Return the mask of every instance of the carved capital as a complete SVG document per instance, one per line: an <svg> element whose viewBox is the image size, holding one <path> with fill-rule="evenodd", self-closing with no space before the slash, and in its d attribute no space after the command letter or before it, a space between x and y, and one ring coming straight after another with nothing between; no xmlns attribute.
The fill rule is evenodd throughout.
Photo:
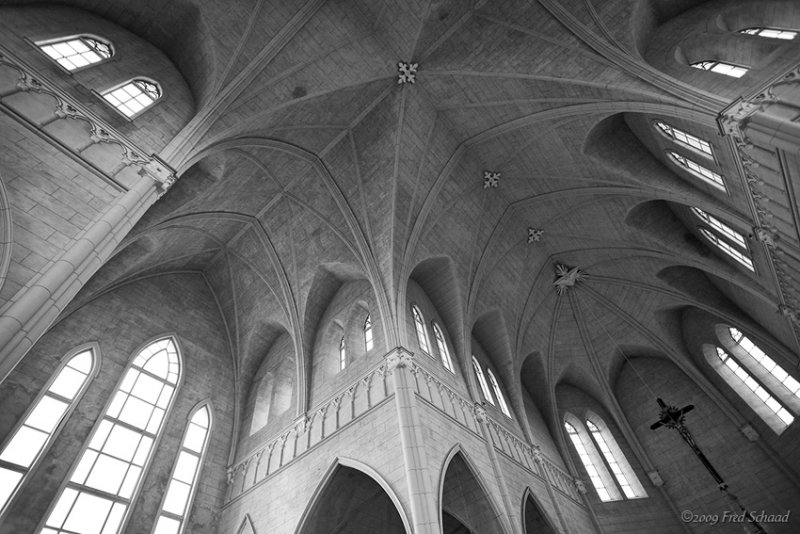
<svg viewBox="0 0 800 534"><path fill-rule="evenodd" d="M541 464L545 462L545 458L540 446L539 445L536 445L532 446L532 452L533 458L537 463Z"/></svg>
<svg viewBox="0 0 800 534"><path fill-rule="evenodd" d="M753 230L755 237L761 242L765 244L770 248L776 248L776 242L775 244L776 237L764 227L754 227Z"/></svg>
<svg viewBox="0 0 800 534"><path fill-rule="evenodd" d="M653 485L657 487L661 487L664 483L664 481L660 474L657 470L646 472Z"/></svg>
<svg viewBox="0 0 800 534"><path fill-rule="evenodd" d="M748 423L743 425L739 430L750 442L755 442L759 440L760 436L758 432Z"/></svg>
<svg viewBox="0 0 800 534"><path fill-rule="evenodd" d="M477 420L480 422L485 423L489 421L488 416L485 407L479 403L475 403L473 406L473 411Z"/></svg>
<svg viewBox="0 0 800 534"><path fill-rule="evenodd" d="M582 479L576 478L574 478L573 481L575 486L577 490L581 495L585 495L588 491L587 487L585 483Z"/></svg>
<svg viewBox="0 0 800 534"><path fill-rule="evenodd" d="M397 347L384 357L386 362L387 368L390 373L399 368L411 368L413 364L413 354L402 347Z"/></svg>

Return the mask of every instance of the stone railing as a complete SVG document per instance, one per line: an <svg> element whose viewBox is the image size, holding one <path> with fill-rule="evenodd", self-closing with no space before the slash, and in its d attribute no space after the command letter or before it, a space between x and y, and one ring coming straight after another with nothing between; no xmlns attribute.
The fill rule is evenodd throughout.
<svg viewBox="0 0 800 534"><path fill-rule="evenodd" d="M356 380L291 425L267 443L236 464L228 468L228 488L226 502L230 502L251 489L279 470L391 397L394 393L393 381L388 380L386 363L372 368Z"/></svg>
<svg viewBox="0 0 800 534"><path fill-rule="evenodd" d="M425 401L483 439L480 423L485 421L488 434L494 448L537 477L549 483L552 487L580 504L583 503L579 490L579 482L544 455L538 446L530 445L489 417L481 406L477 406L444 383L414 360L411 370L415 380L416 394Z"/></svg>

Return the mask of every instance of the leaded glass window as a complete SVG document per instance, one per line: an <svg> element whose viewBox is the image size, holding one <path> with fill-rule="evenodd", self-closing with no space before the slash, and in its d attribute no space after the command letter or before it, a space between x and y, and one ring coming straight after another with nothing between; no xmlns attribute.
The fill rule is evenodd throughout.
<svg viewBox="0 0 800 534"><path fill-rule="evenodd" d="M431 351L429 339L427 333L424 319L419 309L416 305L412 305L412 313L419 345L421 350L430 355Z"/></svg>
<svg viewBox="0 0 800 534"><path fill-rule="evenodd" d="M744 236L717 218L698 208L692 207L691 209L694 214L713 228L742 248L746 249L747 245Z"/></svg>
<svg viewBox="0 0 800 534"><path fill-rule="evenodd" d="M722 61L703 61L692 63L691 66L697 69L709 71L725 75L736 78L740 78L749 71L749 67L727 63Z"/></svg>
<svg viewBox="0 0 800 534"><path fill-rule="evenodd" d="M503 394L501 390L498 382L491 369L487 369L487 374L494 394L497 399L499 406L501 410L506 416L511 417L510 412Z"/></svg>
<svg viewBox="0 0 800 534"><path fill-rule="evenodd" d="M595 464L596 452L594 455L590 455L589 451L585 445L578 431L574 425L565 420L564 426L569 437L589 477L591 482L597 493L601 501L619 500L612 496L600 472L601 467Z"/></svg>
<svg viewBox="0 0 800 534"><path fill-rule="evenodd" d="M626 498L630 499L643 497L647 495L641 486L613 436L604 425L600 423L596 424L589 419L586 419L586 425L589 430L590 434L607 465Z"/></svg>
<svg viewBox="0 0 800 534"><path fill-rule="evenodd" d="M764 27L753 27L739 30L739 33L775 39L788 40L792 40L796 37L798 32L794 30L790 30Z"/></svg>
<svg viewBox="0 0 800 534"><path fill-rule="evenodd" d="M669 151L668 155L673 162L684 170L708 184L720 190L725 191L726 189L723 177L717 173L700 165L692 160L685 157L673 151Z"/></svg>
<svg viewBox="0 0 800 534"><path fill-rule="evenodd" d="M103 98L107 101L128 118L133 118L152 105L163 95L160 86L156 83L152 81L144 79L134 79L121 86L106 92L102 94Z"/></svg>
<svg viewBox="0 0 800 534"><path fill-rule="evenodd" d="M339 346L339 371L344 370L347 364L346 351L345 338L346 337L342 336Z"/></svg>
<svg viewBox="0 0 800 534"><path fill-rule="evenodd" d="M197 481L207 446L209 433L211 425L211 415L208 405L203 405L192 414L187 426L166 492L161 506L161 510L152 534L179 534L183 532L185 527L185 520L191 508L191 504L197 488Z"/></svg>
<svg viewBox="0 0 800 534"><path fill-rule="evenodd" d="M755 271L752 260L746 255L716 235L705 228L700 227L699 230L707 240L714 244L721 251L749 269L751 271Z"/></svg>
<svg viewBox="0 0 800 534"><path fill-rule="evenodd" d="M484 398L488 402L493 405L495 404L484 374L480 364L473 355L472 360L473 369L479 384L482 393Z"/></svg>
<svg viewBox="0 0 800 534"><path fill-rule="evenodd" d="M434 335L440 355L440 357L445 368L451 372L455 372L450 354L442 331L438 324L434 321L432 324Z"/></svg>
<svg viewBox="0 0 800 534"><path fill-rule="evenodd" d="M96 358L92 348L86 348L67 356L47 386L43 389L0 450L0 516L4 512L29 473L40 459L47 448L87 387L89 380L96 368Z"/></svg>
<svg viewBox="0 0 800 534"><path fill-rule="evenodd" d="M175 394L181 371L180 359L173 338L167 337L148 344L133 358L103 415L95 426L93 433L49 513L42 532L46 534L114 534L120 532L142 480Z"/></svg>
<svg viewBox="0 0 800 534"><path fill-rule="evenodd" d="M79 36L55 41L45 41L36 43L39 48L52 59L67 70L71 71L109 59L113 56L114 52L110 43L102 39L86 35Z"/></svg>
<svg viewBox="0 0 800 534"><path fill-rule="evenodd" d="M366 351L370 351L374 347L373 330L373 326L371 320L371 316L368 314L365 320L363 328L365 344Z"/></svg>
<svg viewBox="0 0 800 534"><path fill-rule="evenodd" d="M711 145L708 142L704 140L661 121L656 121L655 124L658 129L667 136L676 142L700 152L711 157L712 153Z"/></svg>

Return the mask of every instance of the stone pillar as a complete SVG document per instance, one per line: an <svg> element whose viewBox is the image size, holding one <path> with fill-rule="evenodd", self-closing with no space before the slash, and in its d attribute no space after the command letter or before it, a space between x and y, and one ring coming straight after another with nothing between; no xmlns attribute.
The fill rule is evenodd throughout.
<svg viewBox="0 0 800 534"><path fill-rule="evenodd" d="M143 214L155 201L159 192L156 181L143 171L141 180L131 189L111 205L77 237L68 250L64 251L46 270L40 273L11 299L0 317L0 381L4 380L33 345L45 332L88 280L109 258L117 246Z"/></svg>
<svg viewBox="0 0 800 534"><path fill-rule="evenodd" d="M409 501L411 506L411 518L414 534L439 534L439 515L436 505L438 498L430 478L421 429L416 418L416 395L412 376L413 354L402 347L397 347L386 355L387 371L393 378L395 398L401 443L406 471Z"/></svg>
<svg viewBox="0 0 800 534"><path fill-rule="evenodd" d="M490 458L493 469L500 493L500 497L503 505L505 514L502 514L498 519L510 533L516 531L510 522L510 518L519 519L519 514L515 511L515 507L510 503L509 493L503 472L494 447L489 427L488 416L482 404L476 403L473 408L478 422L480 426L482 435L485 442L488 457Z"/></svg>
<svg viewBox="0 0 800 534"><path fill-rule="evenodd" d="M549 499L555 511L559 524L560 532L565 533L569 532L567 523L561 510L550 479L545 457L541 449L538 445L533 445L533 456L538 468L544 477Z"/></svg>

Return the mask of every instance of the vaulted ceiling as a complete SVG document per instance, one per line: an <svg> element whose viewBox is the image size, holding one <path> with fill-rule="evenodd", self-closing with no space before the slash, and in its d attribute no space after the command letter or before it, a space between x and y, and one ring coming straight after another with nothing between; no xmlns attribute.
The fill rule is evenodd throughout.
<svg viewBox="0 0 800 534"><path fill-rule="evenodd" d="M325 305L308 296L321 267L342 279L364 278L373 285L389 347L404 342L405 286L415 267L427 259L439 259L426 286L451 287L452 298L435 302L462 353L477 319L491 312L502 324L510 354L492 356L508 384L522 383L544 403L550 403L557 382L569 382L602 400L609 397L622 358L646 353L667 357L691 374L692 360L675 329L681 310L689 305L753 327L758 323L790 348L796 343L789 325L774 313L775 287L771 277L752 276L708 248L695 235L682 210L693 204L747 226L749 215L743 186L732 179L730 197L721 198L676 176L658 154L655 134L646 128L648 117L665 117L712 139L723 165L733 166L731 149L718 133L715 118L728 103L661 74L644 60L648 37L661 23L702 1L417 0L202 1L142 2L132 11L126 0L68 1L114 21L161 47L182 71L196 98L196 115L160 155L182 174L177 184L146 214L111 261L94 278L73 307L125 281L177 270L202 272L218 298L240 366L247 369L282 328L302 338L310 307ZM579 267L589 275L578 290L559 298L552 285L556 263ZM398 84L398 61L419 63L416 84ZM484 170L501 173L498 187L484 187ZM543 229L542 240L528 243L528 228Z"/></svg>

